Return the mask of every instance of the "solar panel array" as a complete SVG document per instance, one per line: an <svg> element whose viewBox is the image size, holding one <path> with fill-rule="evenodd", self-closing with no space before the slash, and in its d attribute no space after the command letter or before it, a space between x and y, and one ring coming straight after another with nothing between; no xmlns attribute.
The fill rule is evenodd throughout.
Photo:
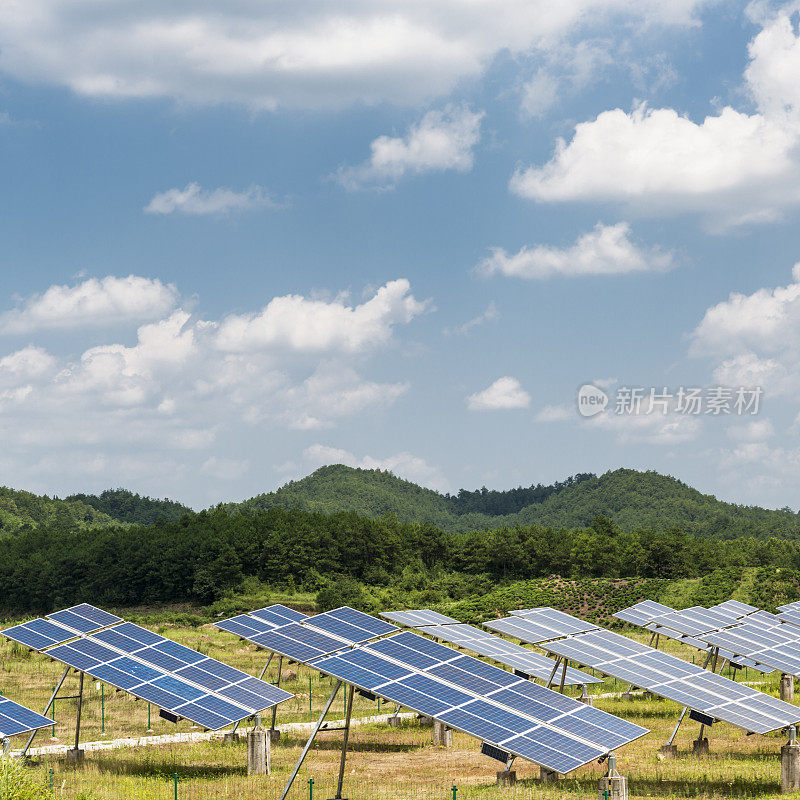
<svg viewBox="0 0 800 800"><path fill-rule="evenodd" d="M597 628L541 645L545 650L628 682L714 718L729 722L752 732L765 733L800 721L800 709L724 677L611 631ZM539 636L537 623L532 623L532 639Z"/></svg>
<svg viewBox="0 0 800 800"><path fill-rule="evenodd" d="M428 609L415 610L417 611L382 612L382 616L418 630L440 640L457 645L531 676L547 680L552 673L556 663L549 658L475 627ZM573 686L600 683L600 679L595 678L572 668L567 668L564 685ZM436 624L431 623L432 618L438 620Z"/></svg>
<svg viewBox="0 0 800 800"><path fill-rule="evenodd" d="M637 603L630 607L617 612L613 616L623 621L631 623L642 627L657 618L674 612L673 608L651 600L645 600Z"/></svg>
<svg viewBox="0 0 800 800"><path fill-rule="evenodd" d="M547 607L539 609L529 609L513 612L511 617L505 618L484 623L484 627L501 632L531 644L535 644L572 634L598 629L595 625L576 618L552 608Z"/></svg>
<svg viewBox="0 0 800 800"><path fill-rule="evenodd" d="M780 612L800 610L800 599L799 601L795 601L784 605L778 606L778 611Z"/></svg>
<svg viewBox="0 0 800 800"><path fill-rule="evenodd" d="M401 633L312 661L311 666L357 687L439 720L453 728L560 773L567 773L647 733L646 729L532 683L499 668L410 632Z"/></svg>
<svg viewBox="0 0 800 800"><path fill-rule="evenodd" d="M274 624L276 611L286 607L271 606L247 615L241 615L214 624L219 628L235 634L265 649L279 654L301 663L332 653L349 646L398 631L396 626L349 607L344 607L310 617L291 611L299 617L279 625Z"/></svg>
<svg viewBox="0 0 800 800"><path fill-rule="evenodd" d="M215 730L258 713L291 697L290 693L259 680L239 670L99 609L84 604L49 616L48 620L36 620L3 631L2 635L33 648L71 667L153 704L175 716L187 719L205 728ZM68 637L63 638L68 625L72 629Z"/></svg>
<svg viewBox="0 0 800 800"><path fill-rule="evenodd" d="M54 725L52 720L29 709L5 697L0 694L0 740L17 734L29 732Z"/></svg>

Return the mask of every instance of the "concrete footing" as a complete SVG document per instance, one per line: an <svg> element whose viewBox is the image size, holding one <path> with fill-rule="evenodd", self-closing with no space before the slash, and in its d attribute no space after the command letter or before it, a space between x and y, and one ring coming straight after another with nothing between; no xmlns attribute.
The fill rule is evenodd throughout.
<svg viewBox="0 0 800 800"><path fill-rule="evenodd" d="M236 732L230 732L224 734L223 739L223 744L234 744L238 743L241 739L240 735Z"/></svg>
<svg viewBox="0 0 800 800"><path fill-rule="evenodd" d="M781 793L793 793L800 790L800 744L786 744L781 749L780 764L781 762Z"/></svg>
<svg viewBox="0 0 800 800"><path fill-rule="evenodd" d="M619 776L607 776L600 779L598 786L598 796L599 800L627 800L628 796L627 783L627 779Z"/></svg>
<svg viewBox="0 0 800 800"><path fill-rule="evenodd" d="M780 699L786 702L793 703L794 697L794 676L785 674L782 674L780 682Z"/></svg>
<svg viewBox="0 0 800 800"><path fill-rule="evenodd" d="M627 701L631 701L634 699L634 695L629 691L625 691L627 692L622 693L621 698L622 700Z"/></svg>
<svg viewBox="0 0 800 800"><path fill-rule="evenodd" d="M85 756L85 750L77 748L72 748L66 752L67 762L70 764L79 764L83 763Z"/></svg>
<svg viewBox="0 0 800 800"><path fill-rule="evenodd" d="M496 785L499 787L511 787L516 785L516 771L511 771L503 770L497 772L497 778Z"/></svg>
<svg viewBox="0 0 800 800"><path fill-rule="evenodd" d="M446 724L435 719L433 729L433 745L448 748L452 746L452 730L448 728Z"/></svg>
<svg viewBox="0 0 800 800"><path fill-rule="evenodd" d="M421 727L432 727L434 723L434 718L424 715L419 715L418 720Z"/></svg>
<svg viewBox="0 0 800 800"><path fill-rule="evenodd" d="M270 741L266 731L258 727L249 731L247 735L247 768L248 776L255 775L270 774Z"/></svg>
<svg viewBox="0 0 800 800"><path fill-rule="evenodd" d="M702 739L698 739L693 741L693 755L698 756L707 756L709 753L709 743L707 737L703 737Z"/></svg>
<svg viewBox="0 0 800 800"><path fill-rule="evenodd" d="M390 727L395 728L399 728L401 725L401 720L399 717L394 716L387 718L387 723Z"/></svg>
<svg viewBox="0 0 800 800"><path fill-rule="evenodd" d="M269 738L271 742L277 742L281 739L281 734L280 730L275 729L271 729L267 732Z"/></svg>
<svg viewBox="0 0 800 800"><path fill-rule="evenodd" d="M588 695L575 698L580 702L586 704L587 706L594 707L594 701L592 697Z"/></svg>
<svg viewBox="0 0 800 800"><path fill-rule="evenodd" d="M677 745L674 744L670 745L664 745L659 748L659 757L663 760L673 760L677 758L678 753L678 749Z"/></svg>
<svg viewBox="0 0 800 800"><path fill-rule="evenodd" d="M559 778L559 774L555 772L549 770L544 767L540 767L540 779L542 783L547 784L556 783Z"/></svg>

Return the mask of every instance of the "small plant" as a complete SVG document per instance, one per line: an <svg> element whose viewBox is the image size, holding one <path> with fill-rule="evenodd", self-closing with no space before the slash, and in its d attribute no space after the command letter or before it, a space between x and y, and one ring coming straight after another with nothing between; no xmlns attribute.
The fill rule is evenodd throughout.
<svg viewBox="0 0 800 800"><path fill-rule="evenodd" d="M31 776L20 763L8 758L0 756L0 796L5 800L50 800L55 797L50 791Z"/></svg>

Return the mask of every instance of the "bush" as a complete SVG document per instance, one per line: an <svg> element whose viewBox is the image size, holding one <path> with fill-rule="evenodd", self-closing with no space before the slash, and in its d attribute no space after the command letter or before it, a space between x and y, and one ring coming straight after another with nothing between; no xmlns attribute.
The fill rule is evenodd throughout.
<svg viewBox="0 0 800 800"><path fill-rule="evenodd" d="M55 795L41 784L18 762L6 757L0 756L0 796L4 800L53 800Z"/></svg>

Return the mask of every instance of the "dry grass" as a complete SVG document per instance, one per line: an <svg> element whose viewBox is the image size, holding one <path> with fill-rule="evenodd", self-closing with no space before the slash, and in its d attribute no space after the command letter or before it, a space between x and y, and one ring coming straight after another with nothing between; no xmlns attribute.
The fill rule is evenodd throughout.
<svg viewBox="0 0 800 800"><path fill-rule="evenodd" d="M219 741L89 752L82 767L71 768L62 757L43 758L32 769L46 785L51 781L58 797L72 798L85 796L124 800L173 800L175 773L178 777L178 797L184 800L277 798L305 742L305 735L289 734L272 747L273 774L268 778L247 778L245 744L226 745ZM593 764L552 786L538 784L538 768L520 759L515 765L519 782L516 789L497 789L494 784L498 763L480 755L477 741L456 733L452 749L433 748L431 729L412 723L393 730L383 725L358 726L351 731L344 795L352 800L375 798L410 798L452 800L452 785L458 786L457 800L497 800L501 797L572 798L595 797L603 766ZM667 740L681 710L673 703L656 699L598 699L595 705L648 727L653 733L617 752L619 771L628 777L630 794L642 798L693 797L712 798L775 797L779 790L779 753L784 736L745 736L739 729L720 723L709 734L712 754L703 760L691 756L691 740L697 736L697 723L686 721L677 738L680 756L676 761L658 761L658 747ZM7 644L0 646L0 686L7 695L37 709L43 708L62 667L37 655L29 657ZM334 797L341 741L340 732L321 733L292 791L293 800L309 798L309 778L313 778L313 800ZM253 674L259 674L265 655L209 627L168 631L169 636ZM279 706L278 722L308 721L309 676L314 716L318 715L332 684L314 671L292 666L299 676L286 687L299 696ZM106 734L108 739L145 733L147 722L147 705L109 689L106 693ZM85 704L82 741L101 739L100 696L91 683ZM68 742L74 727L75 701L61 701L57 708L59 741ZM154 733L161 734L191 729L188 723L171 724L152 714ZM376 714L378 704L357 696L354 706L356 717ZM691 650L669 643L666 648L678 655L691 657ZM342 716L343 696L339 693L332 716ZM777 693L777 675L760 688ZM64 690L71 693L78 680L71 675ZM39 735L37 743L48 744L49 731ZM614 690L613 679L595 691ZM749 680L764 680L760 674L750 672Z"/></svg>

